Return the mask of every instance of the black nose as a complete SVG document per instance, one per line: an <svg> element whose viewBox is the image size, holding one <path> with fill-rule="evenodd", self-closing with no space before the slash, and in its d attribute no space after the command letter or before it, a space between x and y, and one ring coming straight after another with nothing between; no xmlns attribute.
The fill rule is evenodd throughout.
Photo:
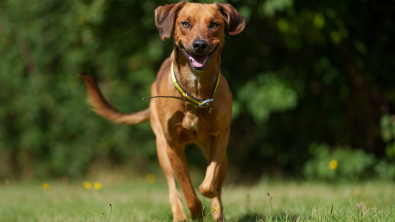
<svg viewBox="0 0 395 222"><path fill-rule="evenodd" d="M208 47L208 43L206 41L202 40L195 40L193 43L193 47L196 52L204 52L206 51Z"/></svg>

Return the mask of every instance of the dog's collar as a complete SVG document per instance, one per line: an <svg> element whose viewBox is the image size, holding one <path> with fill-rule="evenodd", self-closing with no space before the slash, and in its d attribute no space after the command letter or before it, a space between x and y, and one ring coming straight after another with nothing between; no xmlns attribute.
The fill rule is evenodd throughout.
<svg viewBox="0 0 395 222"><path fill-rule="evenodd" d="M212 95L211 99L203 100L198 99L189 94L189 93L182 88L177 79L174 70L174 64L172 61L171 68L171 74L173 82L176 88L180 93L183 97L169 96L155 96L151 97L143 98L143 100L155 98L171 98L180 99L196 107L201 108L205 108L211 105L212 102L215 94L218 88L220 80L220 72L219 72Z"/></svg>
<svg viewBox="0 0 395 222"><path fill-rule="evenodd" d="M218 75L212 95L211 99L203 100L198 99L189 94L187 91L182 88L177 79L174 70L174 64L172 61L171 68L171 74L173 82L176 88L181 94L185 99L185 101L195 106L196 107L202 108L207 107L212 103L214 96L218 88L220 80L220 72Z"/></svg>

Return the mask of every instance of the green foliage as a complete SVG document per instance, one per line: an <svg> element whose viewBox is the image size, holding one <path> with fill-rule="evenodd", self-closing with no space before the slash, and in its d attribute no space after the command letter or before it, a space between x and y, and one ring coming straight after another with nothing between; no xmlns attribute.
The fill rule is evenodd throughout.
<svg viewBox="0 0 395 222"><path fill-rule="evenodd" d="M292 87L279 77L282 74L270 72L272 73L257 74L259 77L248 80L243 87L240 88L239 93L239 102L244 103L249 113L253 118L256 123L261 123L266 121L269 117L270 113L274 112L283 111L293 108L297 105L297 93ZM239 113L238 112L237 107L233 113L233 118L237 117ZM235 106L238 106L238 103L235 103Z"/></svg>
<svg viewBox="0 0 395 222"><path fill-rule="evenodd" d="M154 81L155 71L150 64L160 59L163 47L158 47L159 39L129 38L127 30L139 29L132 22L133 15L125 22L114 16L111 8L116 2L95 1L85 2L81 1L73 2L51 1L47 0L34 3L29 7L22 1L2 1L0 9L1 39L3 43L0 52L2 59L0 63L0 99L1 103L0 154L5 165L14 166L20 176L62 176L79 177L93 161L113 156L118 162L133 162L141 158L148 158L155 155L155 141L147 124L133 128L113 125L101 119L92 112L85 101L86 94L82 80L76 76L80 71L87 71L102 78L99 83L106 96L122 110L131 112L146 108L147 102L141 102L141 98L149 94L149 84ZM0 177L10 177L14 171L2 169L0 173ZM106 25L109 19L123 28L116 30ZM140 10L149 6L130 3L128 7L135 5ZM155 32L153 17L148 24ZM151 12L155 6L151 6L147 11ZM145 139L144 143L137 143L141 139ZM124 38L117 40L121 34ZM138 49L142 44L147 46Z"/></svg>
<svg viewBox="0 0 395 222"><path fill-rule="evenodd" d="M377 174L378 174L380 178L395 179L395 164L393 163L391 163L385 160L380 160L376 165L374 169Z"/></svg>
<svg viewBox="0 0 395 222"><path fill-rule="evenodd" d="M237 0L223 1L230 3L246 17L247 23L245 30L238 36L226 36L226 44L222 51L222 72L228 81L234 97L232 130L228 150L230 166L244 173L258 175L265 173L298 175L307 159L317 158L307 151L311 141L329 144L337 144L341 147L355 147L379 157L395 158L395 146L393 128L388 119L395 106L394 74L395 66L394 40L395 26L392 14L395 6L392 1L302 1L280 0L273 1ZM85 101L86 92L81 79L75 76L82 71L92 74L98 82L104 94L114 106L125 112L138 111L147 108L148 102L140 100L150 94L150 87L163 60L170 55L173 45L172 40L160 41L155 25L154 11L157 6L177 2L173 0L149 1L108 1L102 0L76 1L45 0L32 2L24 0L2 0L0 7L0 179L11 177L80 177L92 163L108 160L114 165L129 163L142 169L155 161L155 139L148 124L131 127L113 125L95 115ZM190 152L190 164L204 165L204 160L194 161L195 153Z"/></svg>
<svg viewBox="0 0 395 222"><path fill-rule="evenodd" d="M371 154L367 154L363 151L358 149L352 150L347 147L339 147L335 149L331 150L329 146L325 144L320 144L312 143L309 148L310 151L314 157L306 162L304 166L304 173L306 177L313 179L333 179L337 178L346 179L355 179L359 178L363 176L365 171L372 167L375 162L375 157Z"/></svg>
<svg viewBox="0 0 395 222"><path fill-rule="evenodd" d="M387 145L385 149L386 156L390 159L394 159L395 157L395 116L387 114L382 116L380 121L381 133L382 138L387 144Z"/></svg>
<svg viewBox="0 0 395 222"><path fill-rule="evenodd" d="M261 10L265 16L272 17L274 16L277 11L282 11L286 9L290 9L291 8L293 4L293 0L278 0L274 1L263 1L261 6Z"/></svg>
<svg viewBox="0 0 395 222"><path fill-rule="evenodd" d="M395 116L391 116L388 114L381 116L380 124L381 130L381 135L383 139L386 142L390 142L394 137L395 139Z"/></svg>

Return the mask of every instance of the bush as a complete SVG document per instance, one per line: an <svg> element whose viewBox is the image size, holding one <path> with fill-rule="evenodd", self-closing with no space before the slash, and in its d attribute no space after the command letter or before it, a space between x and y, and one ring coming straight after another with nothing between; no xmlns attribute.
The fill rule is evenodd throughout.
<svg viewBox="0 0 395 222"><path fill-rule="evenodd" d="M387 114L382 116L380 120L381 134L382 138L387 144L385 150L386 156L390 159L394 159L395 157L395 115L391 115Z"/></svg>
<svg viewBox="0 0 395 222"><path fill-rule="evenodd" d="M220 0L232 4L247 19L246 29L238 36L226 36L226 43L221 54L221 70L228 82L234 97L232 129L228 148L229 164L244 173L259 175L272 172L296 175L311 156L307 150L311 141L330 144L340 143L360 148L379 157L395 158L394 127L389 114L382 117L382 133L385 143L380 136L380 116L393 111L395 100L393 71L395 67L395 52L392 48L395 30L393 1L316 1L300 0L252 1ZM111 103L125 113L146 109L148 102L140 99L149 95L151 85L163 60L170 55L173 47L173 40L160 41L155 24L154 11L157 6L177 2L173 0L106 1L102 0L78 1L44 0L38 1L16 0L0 0L0 179L28 175L42 177L81 177L93 162L104 159L117 164L129 164L142 169L156 161L155 138L148 124L130 127L114 125L93 114L85 100L86 93L82 80L75 76L82 71L92 74ZM349 169L339 160L339 169L328 172L328 162L336 152L329 147L320 174L325 178L360 172L367 164L356 163ZM320 165L317 158L325 158L317 155L311 165ZM354 155L355 151L347 150L344 155ZM204 166L203 155L198 166ZM319 174L313 168L311 175ZM213 2L204 0L198 2Z"/></svg>
<svg viewBox="0 0 395 222"><path fill-rule="evenodd" d="M310 145L309 149L314 158L307 161L304 166L304 173L306 177L316 179L333 179L337 178L350 179L355 179L360 178L365 175L368 169L372 167L376 161L374 155L365 153L363 150L357 149L353 150L348 147L339 147L335 149L331 149L327 144L318 144L314 143Z"/></svg>

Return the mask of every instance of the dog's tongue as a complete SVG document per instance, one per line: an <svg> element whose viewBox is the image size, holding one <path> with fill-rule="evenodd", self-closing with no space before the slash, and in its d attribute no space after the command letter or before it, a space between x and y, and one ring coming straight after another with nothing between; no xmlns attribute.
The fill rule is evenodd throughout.
<svg viewBox="0 0 395 222"><path fill-rule="evenodd" d="M208 55L195 55L189 54L188 59L190 60L190 64L197 68L200 68L204 66L206 61L207 61L208 57Z"/></svg>

